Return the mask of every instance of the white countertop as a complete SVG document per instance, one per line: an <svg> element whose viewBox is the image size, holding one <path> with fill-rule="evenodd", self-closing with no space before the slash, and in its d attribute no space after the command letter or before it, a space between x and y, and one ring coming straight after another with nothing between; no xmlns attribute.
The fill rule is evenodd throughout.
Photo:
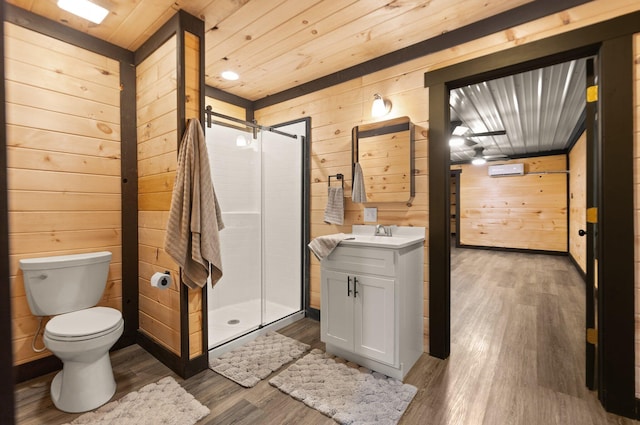
<svg viewBox="0 0 640 425"><path fill-rule="evenodd" d="M388 248L393 248L397 249L406 247L414 244L423 242L425 238L425 227L397 226L390 226L392 229L392 236L374 236L375 229L376 225L352 225L352 234L347 234L348 238L340 242L339 246L362 246Z"/></svg>

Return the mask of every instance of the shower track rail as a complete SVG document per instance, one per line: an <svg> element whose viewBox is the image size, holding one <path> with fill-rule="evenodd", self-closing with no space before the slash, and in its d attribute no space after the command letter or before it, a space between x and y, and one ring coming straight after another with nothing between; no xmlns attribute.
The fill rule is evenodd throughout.
<svg viewBox="0 0 640 425"><path fill-rule="evenodd" d="M268 131L298 140L298 136L293 134L287 133L272 127L259 125L256 121L250 122L216 112L213 111L211 106L207 105L205 109L206 121L207 128L210 128L212 124L222 125L227 127L245 131L247 128L251 128L254 134L254 138L256 138L256 131L259 130ZM246 128L239 127L227 122L216 120L212 117L216 117L236 123L244 125Z"/></svg>

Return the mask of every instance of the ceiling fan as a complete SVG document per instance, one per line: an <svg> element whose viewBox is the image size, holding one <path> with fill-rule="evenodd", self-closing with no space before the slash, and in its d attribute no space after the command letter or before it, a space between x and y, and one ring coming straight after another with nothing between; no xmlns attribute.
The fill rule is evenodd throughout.
<svg viewBox="0 0 640 425"><path fill-rule="evenodd" d="M461 121L451 121L451 137L449 141L450 146L460 146L465 145L472 147L479 144L471 139L471 138L506 135L506 130L501 130L482 132L470 132L470 128L463 126Z"/></svg>
<svg viewBox="0 0 640 425"><path fill-rule="evenodd" d="M484 155L484 147L480 146L476 146L472 148L474 149L475 153L471 161L472 165L480 165L484 164L488 161L504 159L508 159L508 156L504 154L492 155Z"/></svg>
<svg viewBox="0 0 640 425"><path fill-rule="evenodd" d="M476 165L480 165L486 163L487 160L496 160L508 157L504 154L494 155L484 155L484 151L485 147L471 139L478 137L485 137L506 135L506 130L501 130L471 133L469 127L463 126L461 121L451 121L451 137L449 141L450 147L471 147L475 152L471 162Z"/></svg>

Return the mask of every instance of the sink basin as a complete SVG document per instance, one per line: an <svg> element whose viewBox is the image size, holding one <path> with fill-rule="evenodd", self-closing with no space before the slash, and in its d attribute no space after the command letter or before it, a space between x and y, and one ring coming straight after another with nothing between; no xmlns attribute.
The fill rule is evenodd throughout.
<svg viewBox="0 0 640 425"><path fill-rule="evenodd" d="M393 226L393 236L373 236L375 226L361 225L354 225L352 228L352 233L347 235L348 238L340 242L340 246L362 246L392 248L403 248L418 243L422 243L425 238L425 232L424 228L406 227L399 227Z"/></svg>

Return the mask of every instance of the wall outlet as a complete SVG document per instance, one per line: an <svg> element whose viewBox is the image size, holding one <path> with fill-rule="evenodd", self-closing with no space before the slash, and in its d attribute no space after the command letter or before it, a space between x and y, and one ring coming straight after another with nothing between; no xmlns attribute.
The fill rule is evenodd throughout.
<svg viewBox="0 0 640 425"><path fill-rule="evenodd" d="M364 222L377 222L377 208L366 208L365 206L364 211Z"/></svg>

